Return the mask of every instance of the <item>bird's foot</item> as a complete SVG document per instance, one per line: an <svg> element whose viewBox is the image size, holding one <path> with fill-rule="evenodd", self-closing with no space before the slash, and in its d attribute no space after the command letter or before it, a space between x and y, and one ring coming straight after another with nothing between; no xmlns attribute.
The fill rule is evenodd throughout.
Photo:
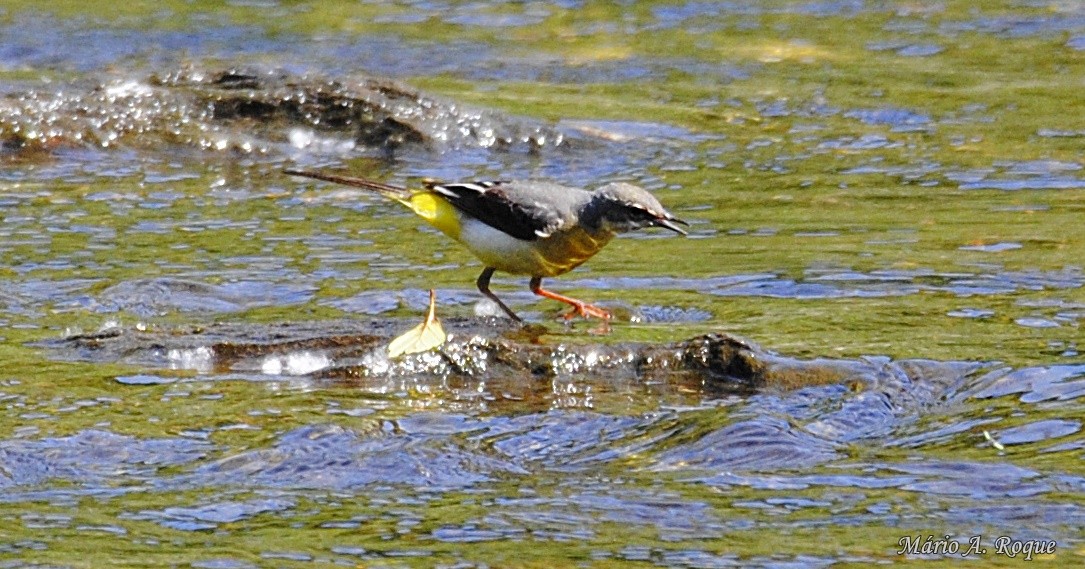
<svg viewBox="0 0 1085 569"><path fill-rule="evenodd" d="M569 320L576 316L580 316L586 319L593 317L601 319L605 321L610 321L612 317L610 313L603 309L587 303L579 301L569 303L574 307L564 315L564 319Z"/></svg>
<svg viewBox="0 0 1085 569"><path fill-rule="evenodd" d="M565 303L572 306L573 310L564 315L565 320L569 320L578 315L586 319L592 317L599 318L607 322L611 319L610 313L603 309L579 300L550 291L543 289L541 285L542 277L533 277L529 286L533 293L540 296Z"/></svg>

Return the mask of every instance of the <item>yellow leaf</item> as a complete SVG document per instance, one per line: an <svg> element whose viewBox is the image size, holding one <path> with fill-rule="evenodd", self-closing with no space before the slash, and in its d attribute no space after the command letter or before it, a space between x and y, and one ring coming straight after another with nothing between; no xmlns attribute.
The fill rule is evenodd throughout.
<svg viewBox="0 0 1085 569"><path fill-rule="evenodd" d="M403 355L424 352L441 345L446 341L447 336L435 314L435 291L431 288L428 314L422 323L396 338L388 346L389 357L393 358Z"/></svg>

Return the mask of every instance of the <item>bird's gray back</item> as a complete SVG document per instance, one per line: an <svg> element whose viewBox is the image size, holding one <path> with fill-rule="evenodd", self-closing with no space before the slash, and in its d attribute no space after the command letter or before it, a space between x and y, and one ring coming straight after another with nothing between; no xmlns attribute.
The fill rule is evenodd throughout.
<svg viewBox="0 0 1085 569"><path fill-rule="evenodd" d="M452 184L437 184L430 186L431 190L438 193L463 212L491 226L517 238L527 240L536 240L568 228L575 223L578 213L592 198L591 192L550 182L528 181L475 182Z"/></svg>

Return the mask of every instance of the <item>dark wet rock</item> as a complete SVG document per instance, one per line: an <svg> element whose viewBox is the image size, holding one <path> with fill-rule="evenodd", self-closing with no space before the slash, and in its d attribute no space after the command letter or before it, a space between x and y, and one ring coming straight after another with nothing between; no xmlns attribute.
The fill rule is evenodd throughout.
<svg viewBox="0 0 1085 569"><path fill-rule="evenodd" d="M202 467L198 477L227 483L243 479L271 486L346 488L379 483L387 473L398 472L397 481L457 487L537 468L570 473L631 457L646 457L645 467L660 472L684 471L708 480L722 472L804 469L843 458L849 446L865 440L891 445L934 435L909 431L917 416L977 384L990 384L984 364L870 357L854 360L800 359L779 355L736 337L714 333L671 343L559 343L541 325L522 327L500 319L446 319L443 324L451 339L436 350L395 359L387 358L387 342L416 322L388 320L266 324L215 324L200 328L153 330L118 328L44 342L56 357L104 363L117 361L170 370L161 376L198 374L199 379L297 380L355 387L359 392L414 400L421 394L439 395L443 414L413 414L392 429L348 430L333 426L316 426L284 436L277 447L241 452ZM712 400L727 406L725 414L712 407L700 409L711 428L687 415L661 408L642 415L602 415L593 408L592 398L647 391L693 406ZM475 417L481 408L491 412L500 406L517 410L509 416ZM357 449L340 455L333 450Z"/></svg>
<svg viewBox="0 0 1085 569"><path fill-rule="evenodd" d="M749 392L764 387L788 389L827 385L854 386L858 394L872 387L891 389L896 395L878 404L891 412L912 405L979 368L980 364L910 360L896 363L881 357L862 360L801 360L775 354L745 340L723 334L710 334L667 344L622 343L610 344L551 343L544 340L547 329L540 326L520 327L504 320L457 318L443 321L450 338L440 349L394 359L387 358L387 343L415 323L392 320L307 322L263 325L219 323L203 327L172 329L113 328L42 342L58 358L100 362L122 362L176 370L272 376L299 375L321 380L367 382L406 377L463 378L482 380L511 377L544 378L590 377L623 380L674 382L708 393ZM868 432L876 422L856 416L851 426L823 423L822 429ZM917 376L925 379L922 385L912 383Z"/></svg>
<svg viewBox="0 0 1085 569"><path fill-rule="evenodd" d="M208 71L188 67L142 79L108 80L93 86L71 85L46 92L10 93L0 101L0 145L4 154L26 156L69 147L104 148L119 146L155 147L164 144L178 144L212 151L267 152L279 145L307 146L318 132L345 138L348 146L389 151L407 145L423 145L436 149L475 147L531 151L544 147L560 146L566 141L562 134L549 126L436 98L396 81L367 76L338 80L273 71L240 70ZM309 129L309 133L290 131L297 128Z"/></svg>
<svg viewBox="0 0 1085 569"><path fill-rule="evenodd" d="M334 360L354 358L372 352L391 332L391 324L363 327L345 323L252 326L223 324L164 331L114 327L91 333L74 335L59 341L43 344L62 349L62 357L81 361L118 362L178 370L191 370L206 373L225 373L234 369L261 370L260 361L296 354L319 352Z"/></svg>
<svg viewBox="0 0 1085 569"><path fill-rule="evenodd" d="M843 446L861 440L891 440L905 420L946 397L985 366L976 363L866 358L858 360L798 359L775 354L743 340L723 334L711 334L666 344L623 343L605 344L548 343L542 326L521 328L503 320L449 319L443 323L451 339L437 350L392 360L385 351L390 338L411 326L397 321L298 323L271 325L217 324L199 329L160 331L113 329L99 334L75 336L47 343L59 357L105 362L116 361L195 371L203 375L262 380L293 376L312 381L344 383L376 393L447 392L446 411L492 408L496 401L543 400L544 407L590 408L592 393L659 386L709 400L733 397L746 402L731 412L731 421L710 432L687 432L659 413L644 416L611 416L588 412L577 415L540 413L476 422L445 416L435 427L431 416L424 424L408 420L398 431L417 439L458 431L514 461L518 468L534 464L553 470L576 470L628 456L652 454L661 440L669 440L668 447L657 455L650 467L657 470L736 471L809 467L840 458ZM372 483L355 477L335 483L348 485ZM253 463L264 464L269 458L253 456ZM410 470L414 462L394 465ZM419 450L408 444L403 452ZM236 468L221 466L235 475Z"/></svg>
<svg viewBox="0 0 1085 569"><path fill-rule="evenodd" d="M550 344L537 341L545 329L540 327L521 328L502 320L450 319L443 322L452 338L438 350L390 360L385 353L388 341L411 326L397 321L298 323L271 325L218 324L205 327L171 330L141 330L137 328L113 328L90 334L80 334L44 343L61 358L103 362L121 362L209 373L244 372L272 375L304 375L327 380L369 380L410 376L490 378L504 376L549 378L591 374L596 377L637 378L646 381L673 378L708 391L721 389L746 391L767 385L790 387L860 380L866 369L851 362L822 360L804 361L777 356L743 340L725 335L713 334L671 344ZM317 360L322 364L290 366L290 361Z"/></svg>

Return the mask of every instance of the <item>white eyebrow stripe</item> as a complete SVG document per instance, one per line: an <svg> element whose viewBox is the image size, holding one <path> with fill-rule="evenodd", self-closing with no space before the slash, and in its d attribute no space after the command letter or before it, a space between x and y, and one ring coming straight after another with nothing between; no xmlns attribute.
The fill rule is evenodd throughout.
<svg viewBox="0 0 1085 569"><path fill-rule="evenodd" d="M487 189L496 185L491 182L475 183L477 182L469 182L467 183L458 183L435 185L433 189L443 194L451 196L457 195L456 190L466 190L478 193L485 193Z"/></svg>

